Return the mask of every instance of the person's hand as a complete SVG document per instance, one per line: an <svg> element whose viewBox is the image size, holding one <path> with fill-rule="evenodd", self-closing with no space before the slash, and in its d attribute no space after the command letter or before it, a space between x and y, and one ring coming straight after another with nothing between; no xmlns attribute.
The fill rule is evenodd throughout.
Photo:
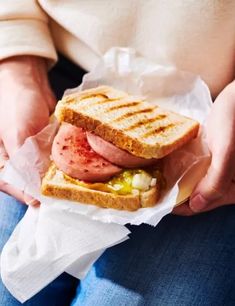
<svg viewBox="0 0 235 306"><path fill-rule="evenodd" d="M26 138L37 133L48 124L50 112L54 109L55 103L55 98L52 92L48 81L46 64L44 59L38 57L28 56L20 56L7 59L7 60L0 62L0 146L5 149L5 155L11 157L24 142ZM11 186L1 181L0 184L0 190L4 191L13 195L23 202L32 202L32 198L28 197Z"/></svg>
<svg viewBox="0 0 235 306"><path fill-rule="evenodd" d="M190 215L211 210L218 207L235 203L235 81L225 88L217 98L214 103L207 121L206 129L208 145L211 152L212 158L211 164L205 176L196 187L191 196L189 202L179 206L173 210L173 214L184 215Z"/></svg>

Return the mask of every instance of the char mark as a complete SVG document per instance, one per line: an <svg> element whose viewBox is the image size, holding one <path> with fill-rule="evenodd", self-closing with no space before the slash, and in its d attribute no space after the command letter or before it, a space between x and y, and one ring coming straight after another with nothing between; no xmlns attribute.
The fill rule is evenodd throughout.
<svg viewBox="0 0 235 306"><path fill-rule="evenodd" d="M80 99L81 101L84 100L92 98L96 98L99 97L104 99L108 99L108 96L104 94L100 94L102 93L98 94L92 94L85 96Z"/></svg>
<svg viewBox="0 0 235 306"><path fill-rule="evenodd" d="M104 111L106 113L113 112L111 111L122 109L120 108L132 107L136 106L140 104L140 102L130 102L132 103L128 102L130 103L125 103L120 105L116 105L112 107L111 107Z"/></svg>
<svg viewBox="0 0 235 306"><path fill-rule="evenodd" d="M149 128L153 127L150 125L149 127L148 125L162 119L166 118L166 115L164 114L161 114L157 115L157 116L153 118L149 118L143 119L142 120L135 123L124 129L124 131L130 131L140 127L144 125L147 127L145 128Z"/></svg>
<svg viewBox="0 0 235 306"><path fill-rule="evenodd" d="M169 124L165 126L161 126L157 128L147 132L141 136L143 137L141 138L147 138L151 136L166 132L169 129L175 126L175 124Z"/></svg>
<svg viewBox="0 0 235 306"><path fill-rule="evenodd" d="M94 106L107 103L109 102L113 102L120 101L120 98L112 98L114 99L109 99L101 100L91 105Z"/></svg>
<svg viewBox="0 0 235 306"><path fill-rule="evenodd" d="M84 96L79 99L79 101L83 101L87 99L100 97L102 100L102 102L105 98L105 100L108 99L108 98L109 97L104 94L89 94L91 95ZM77 98L75 94L74 95L70 95L65 97L66 104L67 103L73 103L75 99L76 100Z"/></svg>
<svg viewBox="0 0 235 306"><path fill-rule="evenodd" d="M113 99L105 99L98 101L94 103L92 103L92 107L99 105L105 104L111 102L115 102L120 100L120 98L117 98ZM85 109L86 111L86 109L91 107L90 103L89 105L84 106L79 109L82 109L84 111Z"/></svg>
<svg viewBox="0 0 235 306"><path fill-rule="evenodd" d="M107 96L103 94L96 94L98 95L92 94L94 95L90 95L85 97L80 100L83 101L87 99L94 98L99 98L101 99L95 102L91 102L91 105L89 102L88 104L81 107L80 105L80 110L84 110L83 111L92 106L92 107L97 105L106 104L104 103L119 101L120 99L121 98L117 98L109 99L108 96Z"/></svg>
<svg viewBox="0 0 235 306"><path fill-rule="evenodd" d="M150 113L154 111L154 108L148 108L144 109L138 110L131 112L129 112L119 117L112 121L115 122L119 122L123 120L139 114L144 113Z"/></svg>

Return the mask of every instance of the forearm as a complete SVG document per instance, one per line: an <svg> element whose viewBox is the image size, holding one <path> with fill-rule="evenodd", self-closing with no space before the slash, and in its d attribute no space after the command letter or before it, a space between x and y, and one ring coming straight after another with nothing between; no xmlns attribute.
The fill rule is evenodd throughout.
<svg viewBox="0 0 235 306"><path fill-rule="evenodd" d="M46 59L41 57L33 56L14 56L16 57L11 57L4 60L0 61L0 99L2 95L7 88L12 88L17 85L18 88L21 87L22 91L26 89L35 91L35 88L40 88L40 90L44 95L46 97L50 96L50 99L46 99L50 113L54 110L55 103L54 98L51 91L50 86L48 79L48 75ZM42 103L44 101L38 101L38 103Z"/></svg>

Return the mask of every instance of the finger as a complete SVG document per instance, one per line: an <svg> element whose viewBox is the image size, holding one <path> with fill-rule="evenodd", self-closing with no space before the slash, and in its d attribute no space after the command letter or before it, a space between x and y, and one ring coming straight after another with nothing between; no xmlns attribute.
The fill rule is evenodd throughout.
<svg viewBox="0 0 235 306"><path fill-rule="evenodd" d="M0 140L0 169L2 169L3 168L5 164L8 159L8 155L6 151L3 143L1 139Z"/></svg>
<svg viewBox="0 0 235 306"><path fill-rule="evenodd" d="M226 191L226 195L219 199L212 202L202 210L201 209L200 213L205 212L207 212L222 206L233 205L235 204L235 181L233 182L232 182L227 192ZM194 211L193 212L187 202L174 208L172 212L172 214L182 216L191 216L196 214Z"/></svg>
<svg viewBox="0 0 235 306"><path fill-rule="evenodd" d="M207 212L215 209L221 207L225 206L234 205L235 201L233 198L233 201L229 201L225 202L221 200L213 201L215 202L210 203L210 205L206 206L206 208L204 210L200 211L200 213L205 212Z"/></svg>
<svg viewBox="0 0 235 306"><path fill-rule="evenodd" d="M206 212L207 212L222 206L233 205L235 204L235 180L233 183L232 182L228 191L225 196L221 198L210 203L211 204L207 206L199 213ZM192 211L187 202L174 208L172 212L172 214L182 216L191 216L197 214L193 211Z"/></svg>
<svg viewBox="0 0 235 306"><path fill-rule="evenodd" d="M188 203L188 202L175 207L172 212L172 214L182 216L190 216L195 215L195 212L192 211L188 204Z"/></svg>
<svg viewBox="0 0 235 306"><path fill-rule="evenodd" d="M228 191L225 196L221 199L219 199L213 202L209 205L205 211L208 211L216 208L221 206L230 205L234 205L235 203L235 183L231 183L230 187Z"/></svg>
<svg viewBox="0 0 235 306"><path fill-rule="evenodd" d="M24 193L24 201L27 205L36 206L40 204L40 202L29 195L28 195Z"/></svg>
<svg viewBox="0 0 235 306"><path fill-rule="evenodd" d="M205 176L199 183L196 187L190 198L190 203L189 205L193 212L199 212L203 210L211 203L222 198L227 191L231 183L232 177L231 165L231 161L226 157L221 154L219 157L217 153L212 156L212 162Z"/></svg>
<svg viewBox="0 0 235 306"><path fill-rule="evenodd" d="M0 181L0 190L12 196L18 200L19 201L23 203L25 203L24 198L24 193L16 188L8 184L1 180Z"/></svg>
<svg viewBox="0 0 235 306"><path fill-rule="evenodd" d="M12 196L18 200L19 201L28 205L36 206L40 204L41 203L37 200L26 194L22 191L21 191L9 184L1 180L0 181L0 190Z"/></svg>

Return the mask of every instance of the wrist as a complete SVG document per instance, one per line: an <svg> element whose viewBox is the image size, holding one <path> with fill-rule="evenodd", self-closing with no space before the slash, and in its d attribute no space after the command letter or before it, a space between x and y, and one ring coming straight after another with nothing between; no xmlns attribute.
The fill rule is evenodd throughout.
<svg viewBox="0 0 235 306"><path fill-rule="evenodd" d="M22 55L20 56L15 56L7 58L1 61L0 62L0 71L6 69L10 67L21 67L30 66L28 67L40 66L44 67L45 70L46 66L46 60L43 58L38 56L28 55Z"/></svg>
<svg viewBox="0 0 235 306"><path fill-rule="evenodd" d="M17 56L8 58L4 60L0 61L0 79L2 82L12 80L19 83L24 82L25 79L27 79L27 83L30 79L33 82L38 81L36 82L41 82L47 75L47 67L45 58L34 56L28 56Z"/></svg>

